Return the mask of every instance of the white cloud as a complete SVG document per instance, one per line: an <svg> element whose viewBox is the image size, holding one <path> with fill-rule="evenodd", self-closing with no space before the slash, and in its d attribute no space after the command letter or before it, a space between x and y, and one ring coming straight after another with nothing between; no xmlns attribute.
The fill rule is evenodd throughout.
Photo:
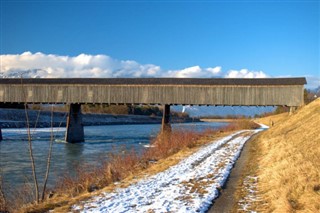
<svg viewBox="0 0 320 213"><path fill-rule="evenodd" d="M250 71L247 69L243 69L239 70L231 70L224 76L227 78L263 78L270 77L262 71Z"/></svg>
<svg viewBox="0 0 320 213"><path fill-rule="evenodd" d="M149 64L139 64L138 62L131 60L118 60L106 55L95 55L81 54L77 56L63 56L51 54L25 52L21 54L0 55L0 77L20 77L22 73L24 78L82 78L105 78L128 77L166 77L189 78L213 78L217 77L234 78L260 78L271 77L262 71L251 71L247 69L231 70L223 72L221 66L202 68L199 66L194 66L185 68L178 70L162 70L160 66ZM320 76L306 76L308 84L305 87L312 89L320 86ZM276 76L279 77L292 77L290 76Z"/></svg>
<svg viewBox="0 0 320 213"><path fill-rule="evenodd" d="M40 78L60 78L83 77L100 78L123 77L176 77L187 78L185 77L195 78L208 77L206 78L221 76L221 67L206 68L204 69L199 66L194 66L179 70L171 70L167 71L163 70L158 66L151 64L139 64L138 62L131 60L118 60L106 55L94 55L82 54L73 57L67 56L62 56L50 54L25 52L21 54L11 55L1 55L1 71L0 76L19 77L23 74L23 77Z"/></svg>
<svg viewBox="0 0 320 213"><path fill-rule="evenodd" d="M41 53L37 53L33 54L29 52L26 52L20 55L1 55L1 71L2 75L12 77L17 77L22 74L25 77L57 78L66 77L138 77L151 77L158 74L157 73L160 69L159 67L151 64L141 65L134 61L120 61L105 55L93 55L81 54L74 57L54 55L50 54L48 55Z"/></svg>
<svg viewBox="0 0 320 213"><path fill-rule="evenodd" d="M222 67L209 68L203 69L199 66L192 66L194 67L189 67L181 70L177 70L165 72L163 75L163 77L168 77L187 78L209 78L216 77L220 76L221 68Z"/></svg>
<svg viewBox="0 0 320 213"><path fill-rule="evenodd" d="M306 83L305 88L309 89L313 89L318 88L320 87L320 75L316 76L309 75L305 75L303 76L301 77L305 77L307 82L307 85ZM283 75L279 76L276 77L280 78L293 78L297 76L287 75ZM300 78L301 76L299 76L298 76Z"/></svg>
<svg viewBox="0 0 320 213"><path fill-rule="evenodd" d="M222 69L222 67L220 66L218 66L214 68L207 68L206 71L213 74L214 75L219 75L221 73Z"/></svg>
<svg viewBox="0 0 320 213"><path fill-rule="evenodd" d="M118 60L106 55L95 55L81 54L77 56L63 56L50 54L25 52L21 54L11 55L0 55L1 59L1 69L0 76L13 77L20 77L23 73L23 77L40 78L69 78L76 77L99 78L126 77L167 77L190 78L212 78L216 77L235 78L263 78L269 76L262 71L251 71L247 69L235 70L231 70L226 73L223 72L221 66L203 68L199 66L193 66L178 70L162 70L160 66L149 64L139 64L138 62L131 60Z"/></svg>
<svg viewBox="0 0 320 213"><path fill-rule="evenodd" d="M310 76L306 76L307 83L306 88L311 89L319 88L320 86L320 76L318 77Z"/></svg>

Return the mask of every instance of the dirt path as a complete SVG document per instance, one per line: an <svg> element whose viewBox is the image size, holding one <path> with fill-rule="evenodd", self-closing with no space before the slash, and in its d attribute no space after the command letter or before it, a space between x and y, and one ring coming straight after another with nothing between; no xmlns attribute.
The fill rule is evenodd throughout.
<svg viewBox="0 0 320 213"><path fill-rule="evenodd" d="M111 212L123 212L127 211L138 212L205 212L209 206L210 201L218 195L218 190L226 180L228 175L242 148L245 143L256 131L252 130L242 130L222 138L203 147L193 154L166 170L155 175L146 178L136 183L124 188L118 189L113 192L100 194L78 204L72 207L74 211L93 212L103 212L107 209Z"/></svg>
<svg viewBox="0 0 320 213"><path fill-rule="evenodd" d="M207 213L222 213L233 212L235 206L237 201L234 195L235 194L238 183L242 175L242 173L244 169L249 156L248 153L251 146L252 146L253 140L255 137L254 135L250 140L246 142L245 146L244 146L240 156L236 162L226 183L224 187L223 188L221 195L215 200L213 206L209 209Z"/></svg>

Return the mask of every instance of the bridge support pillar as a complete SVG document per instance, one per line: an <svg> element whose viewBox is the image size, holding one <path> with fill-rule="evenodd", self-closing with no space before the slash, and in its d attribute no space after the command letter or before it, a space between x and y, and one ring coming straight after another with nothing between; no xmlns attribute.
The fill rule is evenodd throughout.
<svg viewBox="0 0 320 213"><path fill-rule="evenodd" d="M289 109L289 115L291 115L296 111L297 107L293 106L290 106Z"/></svg>
<svg viewBox="0 0 320 213"><path fill-rule="evenodd" d="M170 116L170 105L166 105L168 104L164 105L163 113L162 124L161 133L166 133L171 132Z"/></svg>
<svg viewBox="0 0 320 213"><path fill-rule="evenodd" d="M81 105L82 104L70 104L69 112L67 120L67 127L65 138L66 142L75 143L80 142L84 142L84 130L82 122Z"/></svg>
<svg viewBox="0 0 320 213"><path fill-rule="evenodd" d="M1 126L0 127L0 141L4 140L3 139L2 135Z"/></svg>

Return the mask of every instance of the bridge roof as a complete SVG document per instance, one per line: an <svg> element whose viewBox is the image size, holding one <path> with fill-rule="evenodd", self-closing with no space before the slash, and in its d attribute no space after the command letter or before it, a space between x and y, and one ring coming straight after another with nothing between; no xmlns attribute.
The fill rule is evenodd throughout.
<svg viewBox="0 0 320 213"><path fill-rule="evenodd" d="M300 77L296 78L22 78L24 79L16 78L6 78L0 79L0 84L79 84L118 85L303 85L307 83L305 77Z"/></svg>

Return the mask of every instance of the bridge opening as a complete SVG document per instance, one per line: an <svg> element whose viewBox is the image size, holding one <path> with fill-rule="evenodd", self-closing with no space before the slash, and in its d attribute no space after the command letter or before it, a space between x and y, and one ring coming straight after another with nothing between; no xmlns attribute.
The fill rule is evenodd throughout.
<svg viewBox="0 0 320 213"><path fill-rule="evenodd" d="M82 120L81 104L70 104L69 109L68 118L67 116L66 130L65 141L71 143L76 143L83 142L85 141L84 134L84 126ZM171 132L170 113L170 105L166 104L163 108L163 114L161 128L161 133L169 133Z"/></svg>

